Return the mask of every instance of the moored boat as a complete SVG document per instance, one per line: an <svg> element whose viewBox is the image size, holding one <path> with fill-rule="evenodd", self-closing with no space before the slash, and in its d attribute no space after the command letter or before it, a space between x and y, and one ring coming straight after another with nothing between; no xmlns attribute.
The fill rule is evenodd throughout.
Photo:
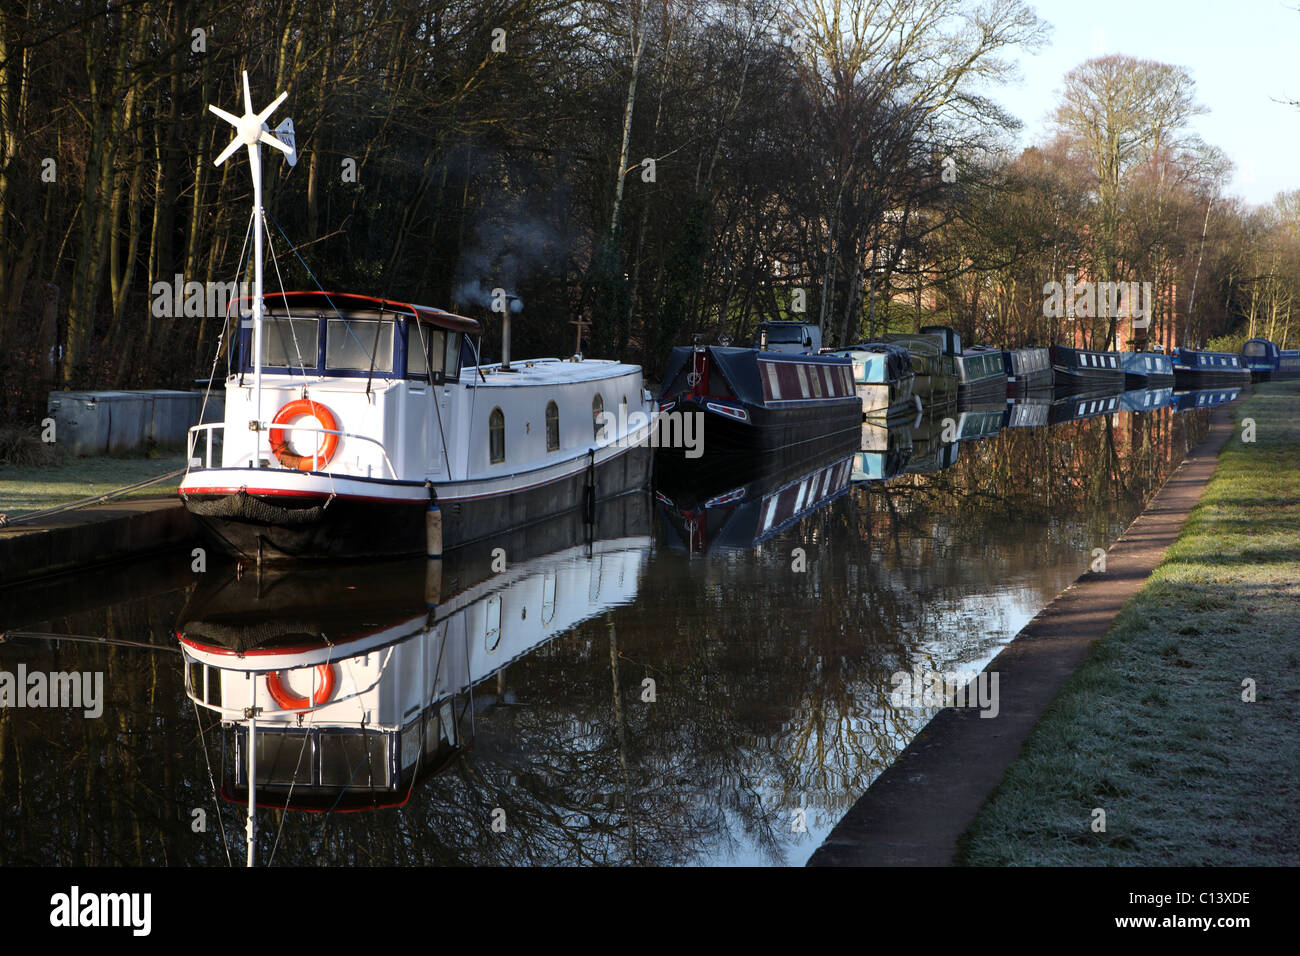
<svg viewBox="0 0 1300 956"><path fill-rule="evenodd" d="M1051 354L1054 376L1054 389L1057 394L1071 394L1085 392L1097 392L1118 393L1124 391L1125 373L1120 361L1119 353L1113 352L1072 348L1064 346L1051 346Z"/></svg>
<svg viewBox="0 0 1300 956"><path fill-rule="evenodd" d="M1251 370L1244 364L1240 354L1178 348L1173 356L1175 384L1177 389L1199 389L1225 385L1240 384L1250 380Z"/></svg>
<svg viewBox="0 0 1300 956"><path fill-rule="evenodd" d="M1139 352L1135 353L1120 353L1125 375L1125 390L1171 387L1174 383L1174 368L1172 358L1163 352Z"/></svg>
<svg viewBox="0 0 1300 956"><path fill-rule="evenodd" d="M955 356L946 352L943 338L938 335L894 333L880 336L879 341L900 346L906 349L909 354L914 374L913 392L920 400L923 406L942 406L956 402L958 389Z"/></svg>
<svg viewBox="0 0 1300 956"><path fill-rule="evenodd" d="M855 390L850 359L841 356L792 354L753 349L713 346L675 347L668 364L659 401L659 414L689 417L700 422L700 453L705 459L733 455L760 454L821 442L848 433L856 433L862 419L862 404ZM670 447L661 452L682 457L682 448Z"/></svg>
<svg viewBox="0 0 1300 956"><path fill-rule="evenodd" d="M1266 381L1277 378L1291 378L1300 377L1300 350L1281 349L1269 339L1253 338L1244 343L1241 353L1243 365L1250 371L1253 382Z"/></svg>
<svg viewBox="0 0 1300 956"><path fill-rule="evenodd" d="M1050 350L1046 348L1027 347L1005 350L1004 355L1007 378L1007 396L1023 395L1035 392L1052 390L1054 377Z"/></svg>
<svg viewBox="0 0 1300 956"><path fill-rule="evenodd" d="M966 403L979 402L992 398L1006 398L1010 380L1007 371L1007 350L984 346L979 346L966 349L955 357L958 374L959 400Z"/></svg>
<svg viewBox="0 0 1300 956"><path fill-rule="evenodd" d="M511 363L509 322L521 304L514 298L502 313L502 362L488 366L462 357L478 354L479 323L475 319L412 303L322 290L264 295L260 142L294 152L260 125L284 96L261 114L254 113L245 73L246 116L242 119L212 108L239 131L218 164L246 144L254 177L254 294L238 303L233 366L225 382L225 420L190 429L188 468L178 492L213 547L258 563L439 553L648 483L654 410L639 367L611 361L542 359Z"/></svg>
<svg viewBox="0 0 1300 956"><path fill-rule="evenodd" d="M913 387L916 376L912 366L911 356L903 346L889 343L866 343L844 348L823 350L822 354L846 357L851 361L856 394L861 400L864 417L907 418L915 415L920 400L914 401Z"/></svg>

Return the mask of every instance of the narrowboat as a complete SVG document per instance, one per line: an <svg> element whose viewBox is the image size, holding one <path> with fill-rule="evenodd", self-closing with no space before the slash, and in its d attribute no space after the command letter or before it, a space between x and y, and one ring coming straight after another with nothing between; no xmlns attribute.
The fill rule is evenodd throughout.
<svg viewBox="0 0 1300 956"><path fill-rule="evenodd" d="M1179 347L1173 355L1174 365L1175 387L1179 389L1196 389L1249 382L1251 370L1244 364L1242 355L1235 353L1212 352Z"/></svg>
<svg viewBox="0 0 1300 956"><path fill-rule="evenodd" d="M909 354L914 374L913 391L923 406L941 406L954 403L957 397L957 378L955 356L945 352L942 337L932 335L896 333L881 336L879 341L900 346L906 349Z"/></svg>
<svg viewBox="0 0 1300 956"><path fill-rule="evenodd" d="M1050 392L1053 388L1054 377L1050 350L1046 348L1028 347L1024 348L1004 350L1004 356L1008 397L1044 391Z"/></svg>
<svg viewBox="0 0 1300 956"><path fill-rule="evenodd" d="M254 177L254 294L237 302L232 367L224 382L225 420L190 429L188 467L178 493L212 547L257 563L418 555L452 548L612 495L648 485L654 407L638 366L612 361L558 358L511 361L509 322L521 304L514 297L502 312L502 357L496 365L477 362L481 324L472 318L409 302L319 290L263 295L260 126L217 111L240 131L220 160L247 144ZM245 73L246 109L253 115ZM276 139L262 130L262 143Z"/></svg>
<svg viewBox="0 0 1300 956"><path fill-rule="evenodd" d="M867 343L846 348L823 350L822 354L846 357L851 361L856 393L862 401L863 418L892 418L897 419L914 417L919 406L919 399L912 394L915 378L910 353L900 345L885 343Z"/></svg>
<svg viewBox="0 0 1300 956"><path fill-rule="evenodd" d="M767 454L780 449L802 447L857 432L862 420L862 402L856 393L850 360L842 356L793 354L754 349L714 346L675 347L667 365L658 410L669 422L695 420L699 446L693 452L668 441L669 448L659 447L660 455L711 459L721 456Z"/></svg>
<svg viewBox="0 0 1300 956"><path fill-rule="evenodd" d="M1172 357L1162 352L1120 353L1125 375L1125 390L1146 389L1156 389L1174 386L1174 369Z"/></svg>
<svg viewBox="0 0 1300 956"><path fill-rule="evenodd" d="M1251 373L1252 381L1259 382L1279 378L1291 378L1300 377L1300 350L1289 350L1281 349L1268 339L1254 338L1247 341L1243 346L1241 354L1243 363Z"/></svg>
<svg viewBox="0 0 1300 956"><path fill-rule="evenodd" d="M279 810L357 812L404 805L419 781L445 767L465 745L474 723L470 711L493 703L492 690L470 692L509 665L606 610L635 601L652 544L649 494L625 496L599 538L560 518L546 525L536 539L553 544L578 531L554 551L536 555L532 536L519 533L487 543L505 549L512 559L502 571L492 571L490 548L471 546L442 561L415 559L268 570L223 578L204 577L177 622L176 633L185 666L184 689L194 704L228 724L218 792L227 800L249 804L255 838L257 805Z"/></svg>
<svg viewBox="0 0 1300 956"><path fill-rule="evenodd" d="M1010 384L1007 369L1008 354L1006 350L983 346L964 349L956 358L958 374L959 402L978 403L991 398L1005 399Z"/></svg>
<svg viewBox="0 0 1300 956"><path fill-rule="evenodd" d="M1078 349L1062 346L1051 346L1051 357L1054 375L1054 390L1058 395L1091 392L1121 393L1124 389L1125 372L1117 352Z"/></svg>
<svg viewBox="0 0 1300 956"><path fill-rule="evenodd" d="M1097 394L1078 394L1061 398L1053 402L1049 415L1050 424L1055 425L1110 414L1120 410L1122 397L1122 393L1108 394Z"/></svg>

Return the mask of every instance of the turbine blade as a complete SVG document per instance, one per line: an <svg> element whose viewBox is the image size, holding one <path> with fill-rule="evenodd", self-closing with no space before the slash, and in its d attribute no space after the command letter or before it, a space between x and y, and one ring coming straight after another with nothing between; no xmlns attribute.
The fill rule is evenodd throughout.
<svg viewBox="0 0 1300 956"><path fill-rule="evenodd" d="M245 101L245 113L253 113L252 105L252 101L247 70L242 71L243 86Z"/></svg>
<svg viewBox="0 0 1300 956"><path fill-rule="evenodd" d="M209 110L227 122L234 126L238 126L239 118L214 105L209 104Z"/></svg>
<svg viewBox="0 0 1300 956"><path fill-rule="evenodd" d="M219 166L225 161L243 144L237 136L214 161L214 166Z"/></svg>
<svg viewBox="0 0 1300 956"><path fill-rule="evenodd" d="M293 151L289 146L267 131L263 130L259 138L260 142L267 144L280 150L288 156L293 157Z"/></svg>
<svg viewBox="0 0 1300 956"><path fill-rule="evenodd" d="M257 115L259 123L266 122L275 109L287 98L287 91L280 94L267 108Z"/></svg>

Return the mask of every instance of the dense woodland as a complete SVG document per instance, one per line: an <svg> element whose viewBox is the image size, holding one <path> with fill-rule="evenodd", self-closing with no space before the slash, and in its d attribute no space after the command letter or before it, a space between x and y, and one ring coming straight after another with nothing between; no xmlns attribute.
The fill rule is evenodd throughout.
<svg viewBox="0 0 1300 956"><path fill-rule="evenodd" d="M485 306L495 286L520 294L526 307L514 326L516 354L569 354L582 318L589 356L621 356L661 372L669 348L693 338L746 340L762 320L804 316L821 324L828 345L937 320L957 326L969 340L1010 344L1113 340L1116 319L1045 319L1043 283L1078 277L1153 283L1157 305L1149 335L1165 345L1260 333L1294 347L1299 339L1300 192L1255 209L1223 194L1230 167L1220 151L1191 135L1188 121L1201 109L1188 69L1118 56L1065 64L1053 137L1026 150L1012 147L1017 121L997 105L1018 53L1040 46L1051 27L1021 0L585 0L300 0L224 2L13 0L0 10L0 422L36 422L48 387L185 387L219 363L224 315L158 317L150 307L154 282L239 280L252 201L246 156L214 167L232 132L206 105L243 113L240 70L249 71L256 109L289 92L272 125L289 115L297 126L298 165L264 149L272 251L267 287L349 290L458 310L485 320L490 353L499 329Z"/></svg>

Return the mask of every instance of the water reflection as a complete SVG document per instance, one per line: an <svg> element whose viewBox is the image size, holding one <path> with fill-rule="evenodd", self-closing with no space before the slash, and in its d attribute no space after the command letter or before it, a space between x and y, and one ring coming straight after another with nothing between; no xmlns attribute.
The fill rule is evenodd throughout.
<svg viewBox="0 0 1300 956"><path fill-rule="evenodd" d="M575 514L432 561L403 561L212 578L195 591L176 628L186 664L186 692L193 702L234 726L223 744L223 797L246 802L250 775L255 780L256 803L285 809L334 810L374 809L405 804L418 780L445 767L462 748L463 725L472 715L474 688L581 622L615 606L634 601L651 538L647 495L634 493L602 504L595 523L588 525ZM248 754L249 711L255 709L254 754Z"/></svg>
<svg viewBox="0 0 1300 956"><path fill-rule="evenodd" d="M150 641L154 650L35 639L0 643L0 668L104 670L108 706L98 722L63 711L0 711L0 859L5 862L221 864L242 859L242 803L246 790L242 710L252 698L262 709L256 777L265 828L258 862L351 864L802 863L849 806L934 713L891 706L894 672L977 669L1114 538L1204 431L1204 415L1176 413L1177 396L1124 394L1110 413L1030 401L985 409L950 410L863 432L856 445L815 460L658 486L655 498L629 498L588 527L577 517L533 528L432 566L422 562L237 580L229 572L193 583L188 553L142 574L114 569L111 586L46 591L44 603L0 610L5 628ZM265 686L269 672L278 672L284 708ZM210 815L206 832L191 828L196 808ZM332 683L329 700L296 710Z"/></svg>

